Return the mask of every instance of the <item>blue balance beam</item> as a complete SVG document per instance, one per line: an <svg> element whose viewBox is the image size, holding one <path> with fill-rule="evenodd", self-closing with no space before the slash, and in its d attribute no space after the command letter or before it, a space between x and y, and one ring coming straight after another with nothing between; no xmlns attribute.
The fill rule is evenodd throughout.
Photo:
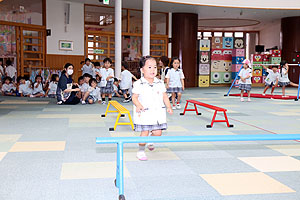
<svg viewBox="0 0 300 200"><path fill-rule="evenodd" d="M300 134L264 134L260 135L211 135L189 136L172 136L150 137L96 137L96 144L117 144L117 158L116 177L115 184L119 189L119 200L125 200L124 191L123 153L123 149L124 143L160 143L183 142L206 142L239 141L257 141L280 140L300 140Z"/></svg>

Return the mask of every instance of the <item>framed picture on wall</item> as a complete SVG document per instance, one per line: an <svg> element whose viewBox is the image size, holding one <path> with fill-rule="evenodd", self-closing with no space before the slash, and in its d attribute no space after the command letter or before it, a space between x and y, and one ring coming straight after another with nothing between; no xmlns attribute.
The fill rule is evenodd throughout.
<svg viewBox="0 0 300 200"><path fill-rule="evenodd" d="M72 51L73 49L73 41L61 40L59 40L59 50Z"/></svg>

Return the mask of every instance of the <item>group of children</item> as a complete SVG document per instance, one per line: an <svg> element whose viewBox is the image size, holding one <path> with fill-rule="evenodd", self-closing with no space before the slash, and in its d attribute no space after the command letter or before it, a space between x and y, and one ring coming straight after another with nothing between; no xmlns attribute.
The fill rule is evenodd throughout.
<svg viewBox="0 0 300 200"><path fill-rule="evenodd" d="M277 65L273 65L271 69L261 64L261 66L265 69L268 74L265 80L265 87L263 92L262 94L264 97L266 92L269 88L273 88L271 90L271 95L273 95L274 90L278 85L282 87L282 96L286 98L285 91L285 87L289 85L296 87L299 85L289 81L288 74L289 68L288 63L285 61L281 61L280 64L280 70L278 70L278 66ZM250 97L251 85L252 70L251 67L250 62L247 58L243 62L243 67L239 73L238 75L240 78L238 84L239 82L239 88L241 91L241 101L244 101L243 95L245 91L248 93L248 101L251 101Z"/></svg>

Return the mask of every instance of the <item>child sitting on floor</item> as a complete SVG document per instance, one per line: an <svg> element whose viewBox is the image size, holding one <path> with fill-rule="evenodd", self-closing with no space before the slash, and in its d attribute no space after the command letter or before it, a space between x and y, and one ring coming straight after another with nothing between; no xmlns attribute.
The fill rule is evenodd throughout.
<svg viewBox="0 0 300 200"><path fill-rule="evenodd" d="M29 96L31 97L44 97L45 95L45 93L43 89L42 77L41 75L37 75L35 78L35 83L33 85L33 91L32 95Z"/></svg>
<svg viewBox="0 0 300 200"><path fill-rule="evenodd" d="M88 90L89 86L89 82L92 77L90 74L86 73L83 75L83 80L84 82L81 86L81 88L82 98Z"/></svg>
<svg viewBox="0 0 300 200"><path fill-rule="evenodd" d="M113 88L113 92L112 96L113 96L116 97L114 96L121 97L121 91L119 87L119 80L116 78L114 78Z"/></svg>
<svg viewBox="0 0 300 200"><path fill-rule="evenodd" d="M90 85L87 92L85 94L82 100L82 104L85 105L86 103L91 104L93 104L98 101L98 103L101 103L101 99L100 88L97 87L97 83L96 79L92 78L89 82Z"/></svg>
<svg viewBox="0 0 300 200"><path fill-rule="evenodd" d="M268 74L269 73L265 80L265 88L262 95L265 96L265 94L268 89L268 88L272 88L271 93L272 96L275 88L276 87L277 87L279 79L278 66L272 66L272 70L263 65L262 65L265 70L266 70Z"/></svg>
<svg viewBox="0 0 300 200"><path fill-rule="evenodd" d="M59 76L56 74L52 74L51 78L51 82L50 82L47 90L45 96L47 96L51 98L56 98L56 94L57 86L59 80Z"/></svg>
<svg viewBox="0 0 300 200"><path fill-rule="evenodd" d="M16 94L16 86L14 82L13 84L12 78L8 76L4 78L4 84L2 86L1 90L4 96L15 96Z"/></svg>
<svg viewBox="0 0 300 200"><path fill-rule="evenodd" d="M19 93L21 97L30 97L28 96L32 95L33 90L32 89L31 81L25 79L25 77L20 77L18 78L19 86L18 93Z"/></svg>

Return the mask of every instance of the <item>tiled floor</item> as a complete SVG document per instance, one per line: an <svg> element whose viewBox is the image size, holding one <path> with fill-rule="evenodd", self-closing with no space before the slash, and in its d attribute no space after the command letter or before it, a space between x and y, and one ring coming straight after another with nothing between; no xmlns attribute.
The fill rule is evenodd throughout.
<svg viewBox="0 0 300 200"><path fill-rule="evenodd" d="M85 200L109 200L118 199L118 191L114 185L115 173L116 145L95 145L95 137L130 137L140 135L132 131L131 126L118 126L116 131L110 133L108 129L114 125L116 114L111 112L105 119L100 116L105 112L106 106L97 104L91 105L57 106L53 100L39 98L35 99L7 97L0 97L0 200L23 200L43 199L68 200L72 199ZM136 159L137 144L125 144L124 154L125 168L125 192L127 200L257 200L300 200L300 143L296 141L251 141L247 142L214 142L192 143L176 143L156 144L156 150L152 152L146 151L149 161L141 162ZM187 112L185 116L178 115L182 110L175 110L173 115L168 115L168 130L163 132L163 135L173 136L202 135L276 134L300 134L300 103L290 100L252 99L252 102L240 102L238 97L223 97L229 88L192 88L185 91L183 95L183 102L187 99L193 99L228 109L228 118L235 128L227 128L224 123L216 123L212 129L207 129L205 125L210 124L213 111L199 107L200 117L191 112ZM296 88L287 88L287 94L294 96L297 92ZM253 93L262 92L262 88L253 88ZM132 103L122 105L132 111ZM237 88L232 90L233 94L238 92ZM276 90L275 94L280 94L280 90ZM126 121L126 117L119 120Z"/></svg>

